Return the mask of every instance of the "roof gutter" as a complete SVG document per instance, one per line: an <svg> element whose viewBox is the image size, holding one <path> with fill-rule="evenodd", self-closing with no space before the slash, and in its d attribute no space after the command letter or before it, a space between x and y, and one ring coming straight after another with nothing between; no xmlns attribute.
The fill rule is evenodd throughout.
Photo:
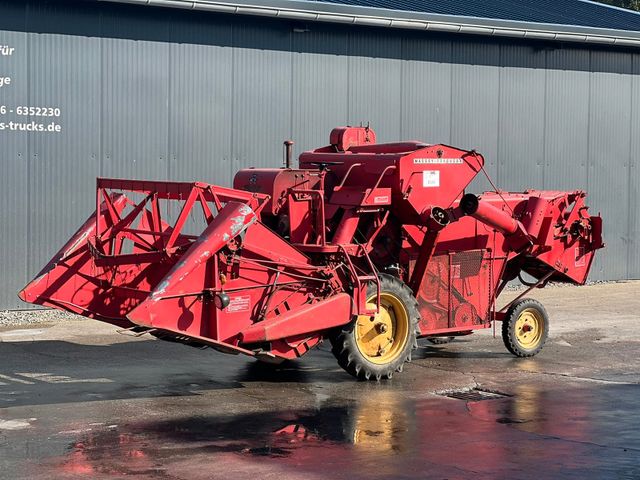
<svg viewBox="0 0 640 480"><path fill-rule="evenodd" d="M404 12L377 8L355 7L315 2L293 1L264 1L257 4L249 4L208 0L98 0L103 1L161 7L167 7L232 14L262 16L302 21L323 22L453 33L541 40L583 43L630 47L640 47L640 32L562 25L533 23L459 16L436 15L417 12Z"/></svg>

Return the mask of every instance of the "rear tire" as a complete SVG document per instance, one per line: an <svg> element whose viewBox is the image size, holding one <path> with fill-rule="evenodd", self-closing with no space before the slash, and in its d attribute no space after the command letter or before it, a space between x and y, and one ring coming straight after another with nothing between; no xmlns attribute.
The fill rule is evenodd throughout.
<svg viewBox="0 0 640 480"><path fill-rule="evenodd" d="M548 315L543 305L539 302L532 299L524 298L514 303L508 310L505 318L502 323L502 335L503 341L506 347L513 355L524 358L533 356L539 353L542 349L548 337L549 321Z"/></svg>
<svg viewBox="0 0 640 480"><path fill-rule="evenodd" d="M331 337L332 351L340 366L353 376L361 380L373 380L390 379L395 372L401 372L405 362L411 361L411 351L417 347L417 339L419 314L417 301L409 287L400 280L387 274L379 274L381 303L380 312L373 317L365 316L356 316L335 335ZM367 302L372 308L376 304L376 285L370 284L367 291Z"/></svg>

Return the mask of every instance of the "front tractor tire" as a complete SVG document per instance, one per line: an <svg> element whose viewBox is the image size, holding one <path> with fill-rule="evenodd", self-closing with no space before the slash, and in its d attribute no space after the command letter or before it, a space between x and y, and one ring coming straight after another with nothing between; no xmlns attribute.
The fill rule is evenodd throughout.
<svg viewBox="0 0 640 480"><path fill-rule="evenodd" d="M417 347L416 335L418 331L419 314L417 301L408 286L400 280L387 274L379 274L380 284L380 311L374 316L362 315L356 316L335 335L331 337L332 351L340 366L349 373L360 380L372 380L391 379L395 372L401 372L405 362L411 361L411 351ZM367 293L367 307L374 309L376 304L376 284L370 284Z"/></svg>
<svg viewBox="0 0 640 480"><path fill-rule="evenodd" d="M528 298L524 298L511 305L502 324L502 335L503 341L507 349L514 355L518 357L531 357L539 353L542 349L548 337L549 321L548 315L544 307L540 302Z"/></svg>

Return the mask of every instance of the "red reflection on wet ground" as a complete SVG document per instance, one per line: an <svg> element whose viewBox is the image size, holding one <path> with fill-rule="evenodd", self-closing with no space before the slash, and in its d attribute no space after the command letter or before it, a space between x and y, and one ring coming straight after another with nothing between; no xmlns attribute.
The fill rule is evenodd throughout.
<svg viewBox="0 0 640 480"><path fill-rule="evenodd" d="M345 405L327 405L317 410L294 412L261 412L232 416L215 416L137 423L114 430L85 433L69 447L69 453L55 465L54 477L67 474L88 475L134 475L139 478L227 478L231 472L238 478L272 475L284 479L322 477L357 479L398 478L514 478L640 478L640 421L634 413L640 401L639 386L625 385L557 391L542 391L532 386L514 387L513 396L476 402L434 397L409 401L393 390L372 391L358 401Z"/></svg>
<svg viewBox="0 0 640 480"><path fill-rule="evenodd" d="M70 452L65 460L59 464L59 472L64 474L85 475L119 475L140 472L149 472L153 470L152 460L143 450L145 443L140 441L135 435L110 430L106 431L85 433L80 441L76 442L70 446Z"/></svg>

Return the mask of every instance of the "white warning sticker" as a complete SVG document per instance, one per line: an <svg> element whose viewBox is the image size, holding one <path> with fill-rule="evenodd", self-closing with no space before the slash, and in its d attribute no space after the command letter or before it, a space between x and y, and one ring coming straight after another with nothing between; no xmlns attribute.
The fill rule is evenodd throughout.
<svg viewBox="0 0 640 480"><path fill-rule="evenodd" d="M440 171L436 170L424 170L423 173L423 187L440 187Z"/></svg>
<svg viewBox="0 0 640 480"><path fill-rule="evenodd" d="M240 295L231 297L228 305L226 309L227 313L232 313L245 312L250 310L251 303L249 295Z"/></svg>

